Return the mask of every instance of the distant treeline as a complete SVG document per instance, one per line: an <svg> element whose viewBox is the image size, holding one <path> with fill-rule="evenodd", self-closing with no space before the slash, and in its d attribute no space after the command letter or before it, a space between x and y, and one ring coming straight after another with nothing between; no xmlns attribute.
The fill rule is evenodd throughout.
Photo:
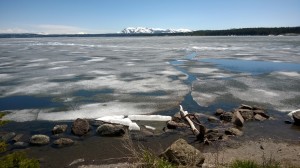
<svg viewBox="0 0 300 168"><path fill-rule="evenodd" d="M228 36L233 35L240 36L244 36L248 35L253 36L258 36L263 35L261 36L268 35L300 35L300 27L281 27L279 28L242 28L238 29L220 30L202 30L196 31L189 33L189 35L196 36Z"/></svg>
<svg viewBox="0 0 300 168"><path fill-rule="evenodd" d="M149 34L120 34L122 33L114 34L51 34L47 35L41 34L26 33L16 34L0 34L0 38L24 38L45 37L122 37L137 36L135 37L142 36L257 36L278 35L300 35L300 27L281 27L277 28L242 28L238 29L218 30L200 30L187 33L171 33Z"/></svg>

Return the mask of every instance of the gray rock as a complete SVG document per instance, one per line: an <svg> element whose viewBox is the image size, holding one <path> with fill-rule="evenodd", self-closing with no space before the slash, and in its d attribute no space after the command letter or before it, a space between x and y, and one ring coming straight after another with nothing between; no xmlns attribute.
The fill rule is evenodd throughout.
<svg viewBox="0 0 300 168"><path fill-rule="evenodd" d="M29 146L29 144L25 142L17 142L13 144L14 147L19 148L25 148Z"/></svg>
<svg viewBox="0 0 300 168"><path fill-rule="evenodd" d="M294 120L294 124L296 125L300 125L300 111L293 113L292 116Z"/></svg>
<svg viewBox="0 0 300 168"><path fill-rule="evenodd" d="M122 136L126 133L125 132L124 126L120 125L104 124L100 126L96 129L97 133L101 136Z"/></svg>
<svg viewBox="0 0 300 168"><path fill-rule="evenodd" d="M270 116L266 114L264 110L254 110L253 113L254 111L254 115L258 114L267 119L271 118L270 117Z"/></svg>
<svg viewBox="0 0 300 168"><path fill-rule="evenodd" d="M219 108L218 110L217 108L215 115L219 116L225 113L225 111L224 110Z"/></svg>
<svg viewBox="0 0 300 168"><path fill-rule="evenodd" d="M242 136L243 134L243 132L236 128L230 128L226 130L225 129L225 134L228 135Z"/></svg>
<svg viewBox="0 0 300 168"><path fill-rule="evenodd" d="M254 115L254 119L259 121L263 121L267 119L265 118L259 114L255 114L257 115Z"/></svg>
<svg viewBox="0 0 300 168"><path fill-rule="evenodd" d="M73 122L72 129L72 133L75 135L82 136L88 133L90 129L90 127L89 123L86 119L82 119L78 118Z"/></svg>
<svg viewBox="0 0 300 168"><path fill-rule="evenodd" d="M248 105L243 104L242 103L238 109L246 109L253 110L253 107Z"/></svg>
<svg viewBox="0 0 300 168"><path fill-rule="evenodd" d="M203 155L199 150L192 146L188 144L185 140L181 139L179 139L176 141L161 154L161 156L165 158L171 162L178 165L184 165L201 167L205 159Z"/></svg>
<svg viewBox="0 0 300 168"><path fill-rule="evenodd" d="M16 136L16 133L14 132L7 132L9 133L5 133L5 134L1 136L1 140L5 142L8 142L9 141Z"/></svg>
<svg viewBox="0 0 300 168"><path fill-rule="evenodd" d="M222 133L214 132L210 132L206 134L205 137L210 141L216 141L220 139L222 139L223 134Z"/></svg>
<svg viewBox="0 0 300 168"><path fill-rule="evenodd" d="M258 110L265 111L265 109L261 107L254 105L252 108L252 110L255 110L253 111Z"/></svg>
<svg viewBox="0 0 300 168"><path fill-rule="evenodd" d="M54 146L58 147L62 147L69 146L74 144L74 141L72 139L66 138L60 138L58 139L53 142L53 143Z"/></svg>
<svg viewBox="0 0 300 168"><path fill-rule="evenodd" d="M180 112L177 112L177 114L176 112L172 118L172 120L176 122L180 122L180 121L182 118Z"/></svg>
<svg viewBox="0 0 300 168"><path fill-rule="evenodd" d="M49 143L50 142L50 138L46 135L39 134L37 135L33 135L30 139L30 143L34 145L45 145Z"/></svg>
<svg viewBox="0 0 300 168"><path fill-rule="evenodd" d="M99 120L95 120L90 122L92 126L98 127L103 124L104 124L104 122Z"/></svg>
<svg viewBox="0 0 300 168"><path fill-rule="evenodd" d="M254 115L253 111L248 109L238 109L238 110L242 116L244 120L252 120L254 116Z"/></svg>
<svg viewBox="0 0 300 168"><path fill-rule="evenodd" d="M233 113L229 112L226 112L220 116L220 119L227 122L231 122L233 117Z"/></svg>
<svg viewBox="0 0 300 168"><path fill-rule="evenodd" d="M17 142L20 141L23 136L23 134L17 134L12 140L13 142Z"/></svg>
<svg viewBox="0 0 300 168"><path fill-rule="evenodd" d="M54 126L54 128L52 130L52 134L59 134L64 133L67 129L68 125L64 124L65 125L58 125Z"/></svg>
<svg viewBox="0 0 300 168"><path fill-rule="evenodd" d="M233 115L233 122L236 126L243 127L244 123L244 120L242 116L239 111L235 111Z"/></svg>
<svg viewBox="0 0 300 168"><path fill-rule="evenodd" d="M179 127L189 127L184 123L179 123L171 120L167 122L167 128L170 129L175 129Z"/></svg>
<svg viewBox="0 0 300 168"><path fill-rule="evenodd" d="M211 122L219 122L219 119L213 116L208 116L207 120Z"/></svg>

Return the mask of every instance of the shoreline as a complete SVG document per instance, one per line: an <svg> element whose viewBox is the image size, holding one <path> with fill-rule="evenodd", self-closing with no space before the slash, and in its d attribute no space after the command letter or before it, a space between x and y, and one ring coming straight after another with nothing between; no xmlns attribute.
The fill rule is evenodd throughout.
<svg viewBox="0 0 300 168"><path fill-rule="evenodd" d="M155 127L156 131L144 133L132 131L127 133L134 144L138 146L142 145L145 149L149 149L158 155L162 152L175 141L180 138L184 139L190 144L203 152L207 159L205 163L209 165L216 161L216 152L214 151L216 147L221 147L218 152L222 152L225 159L221 159L227 163L238 156L244 150L248 151L247 155L255 152L258 144L265 146L263 152L267 154L272 152L273 148L269 148L269 146L281 146L281 155L276 155L276 159L283 159L284 163L289 159L285 157L292 152L296 156L291 158L290 163L295 163L300 154L290 149L300 149L300 136L299 138L300 127L284 123L288 117L283 114L272 114L275 120L257 121L248 121L242 129L244 135L229 138L229 140L212 142L211 145L205 145L196 141L195 137L189 129L179 129L163 131L166 126L166 122L144 121L135 121L140 125L150 125ZM18 134L23 134L23 139L29 139L31 135L38 134L43 134L48 135L52 141L61 137L71 138L75 141L74 145L60 148L56 148L50 144L43 146L34 146L30 145L23 149L32 157L37 158L40 162L42 167L48 167L67 166L79 159L84 159L69 167L77 167L81 165L107 165L116 163L128 162L128 155L131 152L124 148L124 144L126 137L103 137L98 135L96 131L97 127L94 120L89 120L92 129L86 135L79 137L72 134L70 130L73 121L32 121L20 123L16 122L11 122L1 127L2 132L15 132ZM56 124L68 124L68 131L60 135L52 135L51 130ZM12 147L6 152L0 154L0 156L10 153L14 151L23 150ZM202 123L209 127L213 127L210 122L205 121L206 119L202 118ZM260 161L262 157L255 157L255 160Z"/></svg>

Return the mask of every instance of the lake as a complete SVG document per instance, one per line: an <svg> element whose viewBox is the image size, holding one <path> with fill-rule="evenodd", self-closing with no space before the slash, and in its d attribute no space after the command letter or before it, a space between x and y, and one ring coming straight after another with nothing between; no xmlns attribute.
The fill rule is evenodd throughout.
<svg viewBox="0 0 300 168"><path fill-rule="evenodd" d="M251 37L102 37L94 38L90 37L24 38L0 39L0 110L12 112L4 118L16 121L51 120L72 120L80 117L85 118L94 118L109 115L152 114L173 114L178 111L179 103L190 112L212 113L218 108L231 109L241 104L258 105L279 112L288 112L299 108L300 92L300 37L273 36L269 37Z"/></svg>

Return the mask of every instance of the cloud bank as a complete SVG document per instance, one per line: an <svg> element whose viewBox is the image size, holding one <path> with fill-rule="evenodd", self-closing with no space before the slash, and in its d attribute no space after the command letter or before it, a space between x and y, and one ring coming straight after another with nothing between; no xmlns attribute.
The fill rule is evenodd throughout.
<svg viewBox="0 0 300 168"><path fill-rule="evenodd" d="M27 27L29 28L18 28L20 27L12 28L6 28L0 29L0 33L30 33L49 34L85 34L91 31L91 30L79 27L73 26L64 25L46 24L42 24L40 25L32 25Z"/></svg>

